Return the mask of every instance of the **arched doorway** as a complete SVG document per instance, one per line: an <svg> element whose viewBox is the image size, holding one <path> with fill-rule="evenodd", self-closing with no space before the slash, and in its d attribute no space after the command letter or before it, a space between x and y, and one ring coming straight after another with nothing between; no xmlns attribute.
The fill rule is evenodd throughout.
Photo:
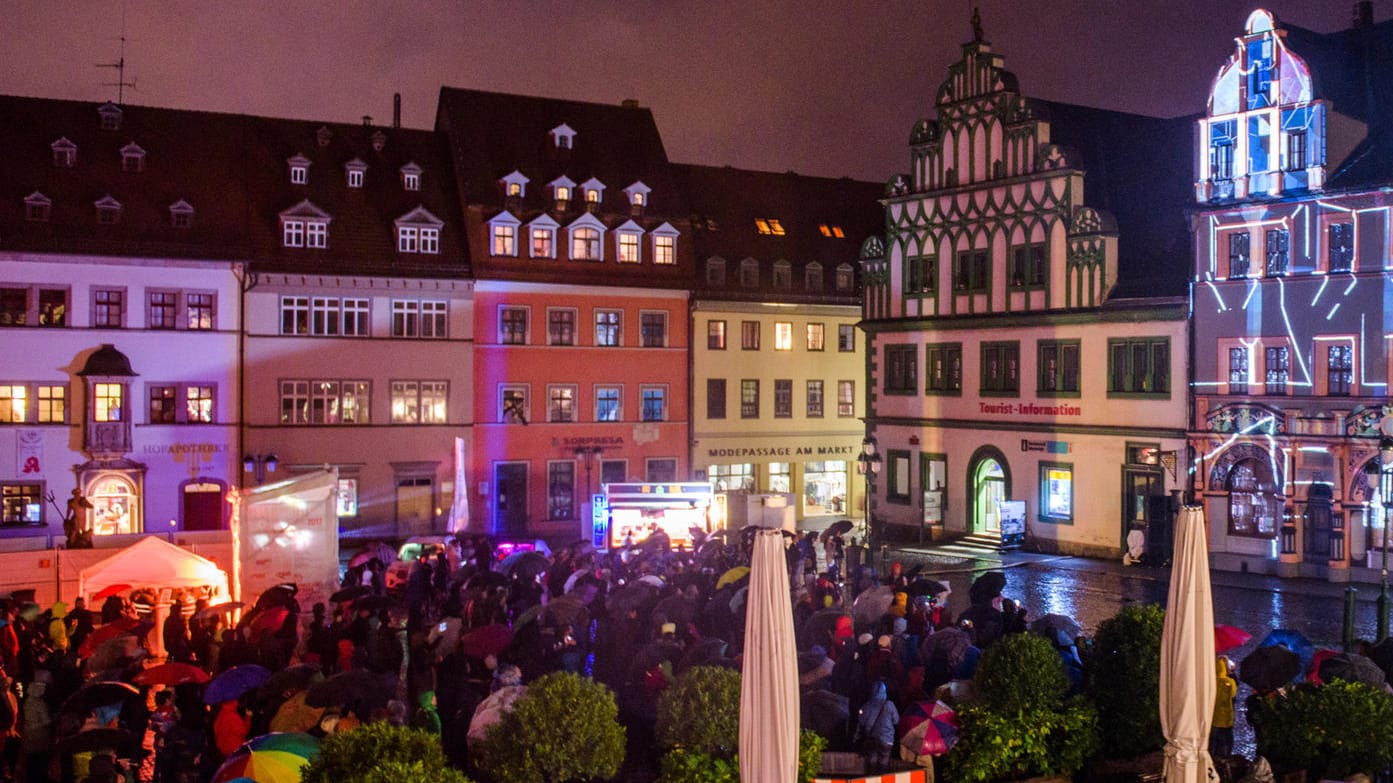
<svg viewBox="0 0 1393 783"><path fill-rule="evenodd" d="M99 478L92 483L87 494L93 506L91 517L94 535L114 535L142 532L139 514L139 498L135 487L125 476L107 475Z"/></svg>
<svg viewBox="0 0 1393 783"><path fill-rule="evenodd" d="M982 447L975 452L969 462L968 479L971 502L968 512L967 532L999 535L1001 527L1000 504L1010 497L1010 477L1007 463L1003 454L994 447Z"/></svg>

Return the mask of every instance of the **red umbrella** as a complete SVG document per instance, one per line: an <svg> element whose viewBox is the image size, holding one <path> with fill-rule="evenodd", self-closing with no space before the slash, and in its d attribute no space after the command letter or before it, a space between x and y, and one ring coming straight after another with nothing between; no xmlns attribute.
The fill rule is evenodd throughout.
<svg viewBox="0 0 1393 783"><path fill-rule="evenodd" d="M99 601L132 589L132 586L128 584L113 584L104 588L93 596L93 601Z"/></svg>
<svg viewBox="0 0 1393 783"><path fill-rule="evenodd" d="M121 635L134 632L141 624L138 620L124 617L98 627L88 635L80 646L78 652L79 657L90 657L103 642L113 639Z"/></svg>
<svg viewBox="0 0 1393 783"><path fill-rule="evenodd" d="M483 658L500 653L512 642L512 630L506 624L492 624L480 627L469 632L460 638L460 648L463 653L472 657Z"/></svg>
<svg viewBox="0 0 1393 783"><path fill-rule="evenodd" d="M1338 650L1323 648L1315 651L1312 656L1312 662L1307 675L1308 679L1313 683L1318 685L1322 684L1323 679L1320 675L1321 664L1326 660L1340 654Z"/></svg>
<svg viewBox="0 0 1393 783"><path fill-rule="evenodd" d="M1215 625L1214 630L1214 654L1219 655L1237 647L1241 647L1253 639L1253 635L1240 628L1236 628L1231 625Z"/></svg>
<svg viewBox="0 0 1393 783"><path fill-rule="evenodd" d="M186 684L201 684L206 683L210 680L210 676L197 666L180 662L171 662L154 666L139 673L132 679L136 684L145 685L151 685L160 684L170 686Z"/></svg>
<svg viewBox="0 0 1393 783"><path fill-rule="evenodd" d="M275 632L282 627L289 613L285 607L272 607L262 611L251 621L250 626L254 631L264 631Z"/></svg>
<svg viewBox="0 0 1393 783"><path fill-rule="evenodd" d="M957 742L958 734L955 711L941 701L922 701L907 707L896 729L901 732L900 749L901 758L908 761L917 761L920 756L945 754Z"/></svg>

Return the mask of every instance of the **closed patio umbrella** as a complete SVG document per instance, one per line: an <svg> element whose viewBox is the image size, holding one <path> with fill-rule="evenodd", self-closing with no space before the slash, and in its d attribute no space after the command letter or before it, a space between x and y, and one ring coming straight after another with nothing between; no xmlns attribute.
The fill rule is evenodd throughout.
<svg viewBox="0 0 1393 783"><path fill-rule="evenodd" d="M797 777L800 719L798 670L788 573L786 569L783 530L777 526L759 528L754 537L747 600L738 748L740 776L743 783L794 783Z"/></svg>
<svg viewBox="0 0 1393 783"><path fill-rule="evenodd" d="M1166 783L1204 783L1217 779L1207 746L1216 695L1213 607L1204 516L1202 507L1189 506L1182 508L1176 523L1171 576L1161 646L1160 713L1163 734L1167 739L1163 771Z"/></svg>

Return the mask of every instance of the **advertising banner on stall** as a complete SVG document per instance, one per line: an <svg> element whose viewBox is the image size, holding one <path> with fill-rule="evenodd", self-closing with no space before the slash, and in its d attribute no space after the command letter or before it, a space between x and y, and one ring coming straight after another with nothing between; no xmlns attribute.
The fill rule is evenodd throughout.
<svg viewBox="0 0 1393 783"><path fill-rule="evenodd" d="M264 591L278 584L293 583L298 587L297 602L306 613L315 602L324 601L339 587L337 492L338 477L336 469L327 469L237 493L237 511L233 531L236 554L236 579L240 587L240 600L250 604Z"/></svg>

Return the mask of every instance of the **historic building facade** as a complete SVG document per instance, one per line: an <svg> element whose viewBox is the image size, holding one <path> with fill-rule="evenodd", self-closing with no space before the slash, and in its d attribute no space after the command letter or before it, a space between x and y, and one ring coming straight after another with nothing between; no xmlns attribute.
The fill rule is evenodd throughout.
<svg viewBox="0 0 1393 783"><path fill-rule="evenodd" d="M1176 460L1184 448L1186 324L1183 284L1174 275L1140 285L1147 297L1132 296L1120 282L1169 265L1182 270L1183 232L1145 217L1182 191L1145 161L1174 145L1177 125L1147 118L1027 100L979 31L937 92L937 121L921 120L910 135L910 173L892 177L885 189L887 231L861 248L868 369L868 428L883 466L873 488L873 523L889 536L976 534L991 542L1022 542L1043 549L1086 554L1117 554L1130 532L1164 516L1166 495L1185 485Z"/></svg>
<svg viewBox="0 0 1393 783"><path fill-rule="evenodd" d="M1327 35L1280 27L1267 11L1252 12L1232 54L1214 79L1205 114L1196 124L1193 281L1193 399L1189 429L1193 493L1204 503L1210 526L1210 544L1218 565L1286 574L1326 575L1339 580L1381 556L1386 502L1364 470L1378 466L1379 435L1393 433L1393 410L1388 404L1390 365L1390 217L1387 80L1367 54L1393 42L1393 25L1358 19L1355 29Z"/></svg>
<svg viewBox="0 0 1393 783"><path fill-rule="evenodd" d="M864 341L858 327L860 316L857 255L861 240L884 229L877 184L684 164L677 169L695 219L693 229L697 257L691 309L692 467L695 480L709 480L717 491L793 494L796 519L863 517L865 484L856 471L864 432Z"/></svg>

